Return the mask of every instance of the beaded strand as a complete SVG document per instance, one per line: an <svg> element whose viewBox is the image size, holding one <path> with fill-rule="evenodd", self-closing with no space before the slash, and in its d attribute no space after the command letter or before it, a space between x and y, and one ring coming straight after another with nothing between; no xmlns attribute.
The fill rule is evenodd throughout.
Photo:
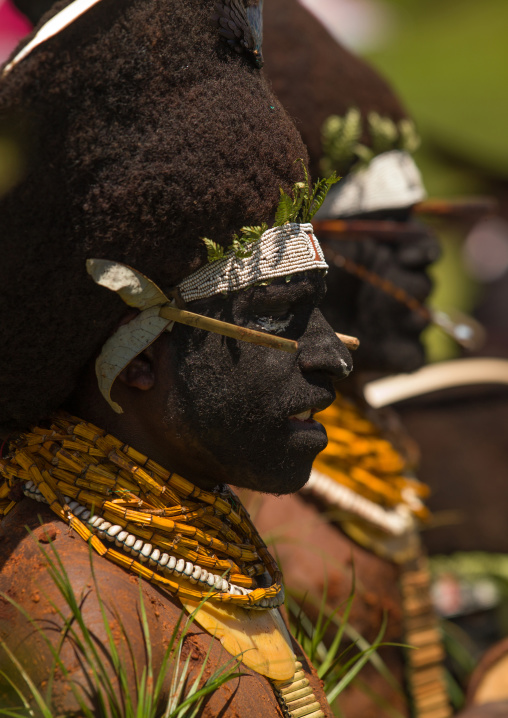
<svg viewBox="0 0 508 718"><path fill-rule="evenodd" d="M161 573L187 579L193 584L201 583L206 590L214 589L223 592L230 592L236 595L247 595L253 589L240 586L240 582L253 584L252 580L242 576L234 576L239 586L229 582L221 576L208 571L198 565L165 553L161 553L160 549L130 533L118 524L114 525L96 514L92 515L90 510L74 501L66 495L64 498L73 514L82 521L86 521L88 528L97 536L110 542L114 542L117 547L136 557L143 563L147 563ZM24 485L23 492L26 496L40 502L47 503L43 495L36 487L32 480ZM277 597L261 599L260 608L279 606Z"/></svg>

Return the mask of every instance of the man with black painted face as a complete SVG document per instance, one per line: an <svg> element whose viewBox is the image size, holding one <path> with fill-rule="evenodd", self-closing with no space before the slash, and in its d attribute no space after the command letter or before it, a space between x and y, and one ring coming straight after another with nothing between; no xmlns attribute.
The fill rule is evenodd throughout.
<svg viewBox="0 0 508 718"><path fill-rule="evenodd" d="M275 92L291 116L295 118L309 152L311 176L318 177L334 169L343 178L331 190L316 219L321 221L320 238L329 252L328 294L324 312L336 329L360 338L360 347L355 356L355 368L379 371L413 371L425 361L419 335L430 319L427 313L410 310L404 302L407 297L422 305L432 288L426 269L439 258L440 250L434 234L414 218L413 207L424 200L426 195L421 176L412 156L419 143L414 124L387 82L370 66L335 41L313 15L294 0L276 0L265 11L265 70L270 78ZM373 273L386 282L384 288L368 284L365 273L360 277L355 270L359 267ZM349 264L342 261L332 262L336 254L348 260ZM286 63L287 56L293 56L294 63Z"/></svg>
<svg viewBox="0 0 508 718"><path fill-rule="evenodd" d="M325 279L320 272L307 272L276 280L268 286L250 287L227 298L214 297L189 303L188 310L255 330L276 328L279 321L284 321L284 328L278 335L298 341L298 353L292 354L225 338L216 334L179 325L131 362L120 374L112 393L125 412L117 416L105 407L99 399L94 365L89 367L89 378L72 405L72 411L108 429L118 437L136 437L136 445L142 452L207 490L224 483L260 491L281 494L297 491L307 480L315 457L327 444L326 431L312 416L330 405L335 397L333 382L346 376L351 369L350 355L331 330L318 307L325 295Z"/></svg>
<svg viewBox="0 0 508 718"><path fill-rule="evenodd" d="M25 159L25 173L0 203L3 346L0 374L2 560L0 586L5 598L0 615L0 706L13 708L19 704L17 685L33 706L15 662L41 691L50 685L49 707L53 715L109 714L99 698L101 671L121 707L129 695L136 704L142 670L163 671L164 652L184 610L196 616L182 647L182 661L190 656L188 687L203 669L202 682L236 656L243 674L213 693L200 707L200 716L281 716L303 705L313 718L331 715L318 677L288 633L278 609L285 598L281 573L229 484L284 494L304 485L316 454L326 446L326 431L312 416L334 401L333 382L351 371L350 355L320 312L327 266L307 216L294 206L306 153L296 130L264 81L249 47L251 13L240 14L244 43L225 42L211 1L102 0L57 8L4 66L0 88L1 126ZM48 569L41 545L58 556L99 659L86 658L76 643L83 632L65 624L70 608ZM174 668L162 674L161 705L174 693ZM281 190L288 215L269 229L280 208ZM120 679L115 650L124 664L125 680ZM53 673L55 646L61 663ZM147 648L146 627L150 632L151 660Z"/></svg>

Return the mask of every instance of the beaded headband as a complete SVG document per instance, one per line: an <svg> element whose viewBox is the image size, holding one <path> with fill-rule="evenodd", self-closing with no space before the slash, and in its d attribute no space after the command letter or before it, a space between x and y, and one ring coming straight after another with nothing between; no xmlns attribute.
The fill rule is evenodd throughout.
<svg viewBox="0 0 508 718"><path fill-rule="evenodd" d="M259 240L249 245L249 257L240 257L231 250L223 258L209 263L182 281L178 286L181 296L186 302L210 297L217 294L237 291L261 282L265 283L276 278L284 277L299 272L316 269L327 270L328 266L318 241L313 232L312 224L290 223L264 231Z"/></svg>
<svg viewBox="0 0 508 718"><path fill-rule="evenodd" d="M374 157L368 165L350 174L338 185L331 188L318 215L320 219L351 216L387 209L401 209L410 207L427 197L420 172L409 152L398 150L391 150Z"/></svg>
<svg viewBox="0 0 508 718"><path fill-rule="evenodd" d="M292 352L296 351L297 343L264 333L256 332L181 310L174 306L175 302L169 298L148 278L124 264L101 259L88 259L86 269L96 283L117 293L127 305L139 309L140 313L128 323L122 326L106 341L96 362L96 372L101 393L116 413L123 413L120 405L112 400L110 394L114 382L120 373L132 360L149 346L165 331L171 331L175 321L201 327L213 332L253 342L252 335L259 335L259 343ZM289 223L263 232L259 239L250 243L240 256L232 249L221 258L204 266L183 280L173 293L184 301L192 301L240 290L250 286L267 284L274 279L310 270L326 271L328 266L310 224Z"/></svg>

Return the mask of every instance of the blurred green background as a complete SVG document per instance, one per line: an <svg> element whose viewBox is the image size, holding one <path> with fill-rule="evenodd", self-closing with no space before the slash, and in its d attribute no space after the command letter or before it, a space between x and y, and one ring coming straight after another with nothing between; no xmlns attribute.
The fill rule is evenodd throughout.
<svg viewBox="0 0 508 718"><path fill-rule="evenodd" d="M452 158L459 159L470 165L473 172L457 173L443 166L443 172L429 172L429 188L432 193L476 191L481 182L480 177L475 178L474 171L503 179L508 178L508 38L508 2L502 0L390 0L396 11L394 25L387 40L379 49L367 54L373 63L389 77L416 117L426 144Z"/></svg>

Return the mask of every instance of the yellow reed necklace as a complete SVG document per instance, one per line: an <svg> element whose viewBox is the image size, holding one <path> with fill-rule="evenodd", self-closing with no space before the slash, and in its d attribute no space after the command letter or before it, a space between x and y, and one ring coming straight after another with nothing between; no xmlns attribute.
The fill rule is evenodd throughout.
<svg viewBox="0 0 508 718"><path fill-rule="evenodd" d="M339 511L337 519L344 531L354 540L383 558L402 563L420 553L418 530L420 523L426 521L430 515L422 500L430 493L428 487L413 477L410 464L383 435L382 428L367 416L364 411L349 399L338 395L335 402L316 417L325 425L329 441L327 448L316 458L309 481L303 489Z"/></svg>
<svg viewBox="0 0 508 718"><path fill-rule="evenodd" d="M56 515L68 524L101 555L184 600L199 600L209 594L211 600L251 609L276 607L284 602L282 575L252 523L248 514L230 489L224 486L219 493L201 490L183 478L166 470L129 446L89 423L59 412L46 427L36 427L10 442L8 456L0 461L0 473L5 479L0 488L0 516L9 512L16 502L8 497L14 485L21 485L26 495L47 502ZM257 587L256 577L263 576L270 585L266 588Z"/></svg>
<svg viewBox="0 0 508 718"><path fill-rule="evenodd" d="M21 486L25 495L48 504L57 516L67 523L102 556L174 594L204 628L218 638L232 655L241 656L244 663L270 679L283 714L289 718L324 718L324 714L293 651L287 630L277 610L271 610L284 602L282 575L243 507L227 486L219 493L203 491L178 475L169 472L137 451L91 424L59 411L45 427L36 427L10 442L8 455L0 461L0 474L4 480L0 487L0 517L6 515L18 501L12 498L14 488ZM268 588L255 587L258 576L269 577L271 584ZM199 604L206 595L210 603Z"/></svg>
<svg viewBox="0 0 508 718"><path fill-rule="evenodd" d="M326 426L329 442L326 449L317 458L314 464L315 469L326 474L337 483L347 487L359 495L382 507L389 509L403 505L407 506L413 515L421 520L427 520L429 513L422 501L429 493L428 487L410 475L411 469L409 463L382 434L381 428L368 418L362 410L347 398L338 395L334 403L316 417Z"/></svg>

